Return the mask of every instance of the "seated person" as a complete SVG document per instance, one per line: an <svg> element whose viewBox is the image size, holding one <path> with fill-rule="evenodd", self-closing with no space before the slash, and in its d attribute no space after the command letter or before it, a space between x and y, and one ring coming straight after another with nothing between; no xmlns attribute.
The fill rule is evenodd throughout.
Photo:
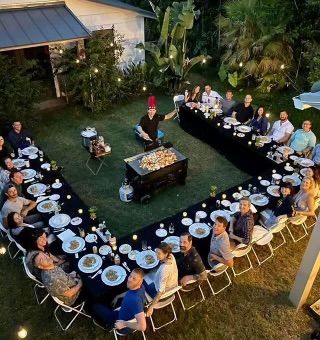
<svg viewBox="0 0 320 340"><path fill-rule="evenodd" d="M186 97L186 102L198 103L200 100L200 86L198 85L196 85L192 91L193 92L189 92L187 98Z"/></svg>
<svg viewBox="0 0 320 340"><path fill-rule="evenodd" d="M36 213L37 214L29 214L36 206L36 202L24 198L19 196L16 187L12 184L10 184L7 189L6 193L7 199L4 204L1 210L1 214L3 219L4 226L7 226L7 218L10 212L15 212L20 214L24 218L26 223L33 224L37 227L42 227L43 223L41 220L41 215Z"/></svg>
<svg viewBox="0 0 320 340"><path fill-rule="evenodd" d="M41 271L41 281L51 296L57 297L60 300L65 304L69 306L74 305L76 301L79 296L82 286L82 281L80 277L74 272L69 274L65 272L62 268L56 265L51 257L42 252L39 252L34 259L35 266Z"/></svg>
<svg viewBox="0 0 320 340"><path fill-rule="evenodd" d="M10 212L7 217L7 223L9 231L12 237L20 244L25 248L26 248L27 241L26 239L28 236L28 228L34 228L34 226L26 223L24 223L23 218L19 213L15 212Z"/></svg>
<svg viewBox="0 0 320 340"><path fill-rule="evenodd" d="M267 117L266 116L266 112L264 107L262 106L260 106L256 111L256 112L251 122L250 121L250 126L251 126L253 131L261 135L265 135L267 132L268 128L268 124L269 122Z"/></svg>
<svg viewBox="0 0 320 340"><path fill-rule="evenodd" d="M236 102L237 101L233 100L233 91L231 90L227 90L226 94L226 98L221 100L222 105L221 108L223 112L223 114L228 115L226 116L231 116L232 112L233 112L233 108L236 104Z"/></svg>
<svg viewBox="0 0 320 340"><path fill-rule="evenodd" d="M5 142L3 136L0 136L0 159L3 159L9 155L7 147L5 146Z"/></svg>
<svg viewBox="0 0 320 340"><path fill-rule="evenodd" d="M180 235L180 257L178 254L177 259L178 275L180 284L183 286L187 285L192 280L198 281L202 281L206 279L207 275L205 267L200 256L195 248L192 244L192 236L187 232Z"/></svg>
<svg viewBox="0 0 320 340"><path fill-rule="evenodd" d="M0 191L1 193L4 187L9 181L9 177L10 173L9 171L2 168L0 168Z"/></svg>
<svg viewBox="0 0 320 340"><path fill-rule="evenodd" d="M310 167L305 169L304 176L305 177L311 178L313 181L313 190L314 198L316 198L320 197L320 167L316 166L312 167Z"/></svg>
<svg viewBox="0 0 320 340"><path fill-rule="evenodd" d="M316 142L316 138L315 134L311 131L312 124L310 120L305 120L303 123L302 128L295 131L291 137L289 142L289 146L297 152L298 154L302 155L307 155L312 151L315 146Z"/></svg>
<svg viewBox="0 0 320 340"><path fill-rule="evenodd" d="M281 194L280 198L270 200L269 208L261 212L261 219L264 225L269 229L276 225L281 219L293 217L295 213L293 206L293 188L291 184L287 182L281 182L280 187L280 192Z"/></svg>
<svg viewBox="0 0 320 340"><path fill-rule="evenodd" d="M311 158L316 165L320 165L320 144L317 144L314 148L311 155Z"/></svg>
<svg viewBox="0 0 320 340"><path fill-rule="evenodd" d="M315 215L315 210L314 187L314 183L313 179L308 177L304 177L301 183L299 192L293 197L295 212L295 216L305 216L309 217L310 216L314 217Z"/></svg>
<svg viewBox="0 0 320 340"><path fill-rule="evenodd" d="M138 268L134 268L130 274L127 281L127 285L128 291L126 292L122 301L120 310L113 310L101 304L94 304L92 307L94 317L103 327L107 326L112 327L114 326L120 333L127 334L135 330L142 331L146 331L146 320L144 311L145 297L145 290L143 284L144 273L142 269ZM135 319L135 322L127 322L134 319Z"/></svg>
<svg viewBox="0 0 320 340"><path fill-rule="evenodd" d="M12 129L8 134L8 140L14 150L17 151L19 147L21 149L30 146L30 142L28 142L27 137L31 142L32 137L30 133L26 130L22 128L22 125L20 121L14 121L12 125Z"/></svg>
<svg viewBox="0 0 320 340"><path fill-rule="evenodd" d="M54 243L48 243L48 236L46 232L41 229L34 229L28 228L27 235L25 236L27 253L26 258L26 263L31 273L39 279L41 279L41 272L35 264L34 259L35 261L35 256L39 253L44 253L53 260L54 264L60 267L65 271L68 271L69 267L69 263L65 259L65 255L53 255L50 250L54 248Z"/></svg>
<svg viewBox="0 0 320 340"><path fill-rule="evenodd" d="M202 103L206 104L210 107L214 107L213 106L216 101L216 99L222 100L223 99L218 92L217 92L213 90L212 89L210 85L206 85L205 88L205 92L203 92L201 100Z"/></svg>
<svg viewBox="0 0 320 340"><path fill-rule="evenodd" d="M247 197L242 197L239 203L239 208L240 212L237 212L231 220L230 223L229 233L229 237L232 243L232 246L236 246L241 243L248 245L251 243L253 230L254 226L254 219L253 214L251 210L251 200Z"/></svg>
<svg viewBox="0 0 320 340"><path fill-rule="evenodd" d="M4 185L3 190L1 194L1 197L3 204L6 199L6 195L5 194L9 185L13 185L16 187L18 194L18 196L23 197L24 197L22 190L22 185L24 181L24 178L21 172L15 169L14 169L10 171L9 177L9 181Z"/></svg>
<svg viewBox="0 0 320 340"><path fill-rule="evenodd" d="M244 102L238 104L233 108L232 117L237 119L240 123L245 124L249 123L252 118L253 118L254 112L252 105L251 106L252 100L252 96L248 94L245 97Z"/></svg>
<svg viewBox="0 0 320 340"><path fill-rule="evenodd" d="M274 141L280 144L283 143L287 143L294 129L294 127L288 119L288 114L286 111L282 111L281 113L280 111L280 120L274 122L274 123L271 129L268 134Z"/></svg>
<svg viewBox="0 0 320 340"><path fill-rule="evenodd" d="M154 281L149 285L145 284L146 291L151 298L153 298L152 302L147 311L147 316L152 315L153 311L154 305L158 303L162 296L165 292L178 286L178 271L176 262L175 258L172 253L172 249L170 245L162 241L156 250L157 257L160 262L160 265L157 270L154 277ZM151 273L147 276L152 275Z"/></svg>
<svg viewBox="0 0 320 340"><path fill-rule="evenodd" d="M222 263L225 266L220 266L216 269L217 271L222 270L226 268L226 266L233 267L233 257L230 246L230 242L228 234L226 231L228 224L227 220L224 217L218 216L215 221L211 240L210 245L210 251L208 255L208 262L211 267L215 269L218 264Z"/></svg>
<svg viewBox="0 0 320 340"><path fill-rule="evenodd" d="M175 110L165 115L158 115L156 112L156 97L152 96L148 98L148 113L141 118L137 131L141 134L139 135L144 139L145 145L145 151L151 150L159 146L157 138L158 128L159 122L164 120L168 120L172 118L176 114Z"/></svg>
<svg viewBox="0 0 320 340"><path fill-rule="evenodd" d="M3 160L4 166L6 170L11 171L15 169L15 167L13 163L12 158L9 156L5 157Z"/></svg>

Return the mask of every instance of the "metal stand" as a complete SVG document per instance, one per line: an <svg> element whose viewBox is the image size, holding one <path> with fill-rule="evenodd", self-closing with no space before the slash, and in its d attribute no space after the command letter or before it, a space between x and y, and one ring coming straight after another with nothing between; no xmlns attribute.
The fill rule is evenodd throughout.
<svg viewBox="0 0 320 340"><path fill-rule="evenodd" d="M94 176L98 175L103 165L106 166L105 161L105 157L111 154L111 152L107 153L101 154L97 156L90 154L86 162L86 166ZM100 163L96 171L93 170L92 167L90 167L89 163L91 159L95 160L96 158Z"/></svg>

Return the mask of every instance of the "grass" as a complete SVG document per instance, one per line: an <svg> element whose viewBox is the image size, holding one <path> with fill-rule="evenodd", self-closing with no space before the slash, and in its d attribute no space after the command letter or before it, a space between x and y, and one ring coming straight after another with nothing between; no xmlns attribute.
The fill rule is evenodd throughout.
<svg viewBox="0 0 320 340"><path fill-rule="evenodd" d="M104 114L94 115L78 107L71 106L61 111L44 113L33 116L26 117L26 125L33 131L37 141L52 159L65 167L65 176L75 190L89 206L95 205L99 208L98 215L106 220L108 226L118 235L124 235L150 223L161 219L207 197L210 184L215 183L221 191L248 178L247 174L241 172L209 146L195 139L182 131L176 121L162 123L161 127L166 133L166 140L171 141L178 150L189 157L187 185L168 188L154 196L149 205L141 205L137 203L125 204L119 201L118 190L125 175L125 167L123 159L141 151L141 146L134 140L132 127L146 111L146 98L140 98L129 104L106 109ZM277 251L276 256L259 268L255 262L253 270L233 280L233 284L225 291L216 297L210 297L209 289L205 289L206 301L190 311L183 312L177 302L178 321L154 335L150 330L147 334L147 339L276 339L284 338L288 339L305 338L316 325L304 308L297 313L287 299L308 240L304 239L297 244L291 242ZM49 301L41 306L36 306L31 283L25 276L19 260L11 261L8 256L1 256L0 261L0 300L2 304L0 318L0 339L14 339L16 325L25 324L29 331L28 339L109 339L113 338L96 327L88 319L80 318L68 332L62 333L53 317L53 304ZM88 154L81 146L80 130L86 126L95 126L98 130L112 146L112 154L107 161L107 165L97 177L92 176L84 166ZM291 120L296 124L306 117L314 117L315 127L320 128L319 120L314 110L300 111L293 110L292 93L269 96L262 96L254 93L255 104L265 104L274 115L284 108L293 114ZM164 113L172 109L172 100L165 96L158 96L159 112ZM317 278L308 303L312 302L318 298L319 278ZM227 89L216 82L214 87L222 94ZM204 83L202 75L194 75L194 82ZM236 99L242 99L244 92L236 92Z"/></svg>

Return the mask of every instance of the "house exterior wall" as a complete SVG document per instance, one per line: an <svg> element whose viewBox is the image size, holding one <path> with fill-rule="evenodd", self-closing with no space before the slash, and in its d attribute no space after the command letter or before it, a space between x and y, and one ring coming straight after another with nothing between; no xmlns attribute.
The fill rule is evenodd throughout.
<svg viewBox="0 0 320 340"><path fill-rule="evenodd" d="M97 3L86 0L64 0L67 6L90 31L93 31L103 29L110 29L113 25L117 32L124 36L124 52L122 57L121 66L124 67L134 63L136 64L141 61L144 61L145 56L144 51L136 49L135 47L137 43L144 42L144 17L135 12ZM0 8L4 5L7 7L15 7L15 5L28 4L32 3L33 4L54 3L56 1L30 0L0 0Z"/></svg>

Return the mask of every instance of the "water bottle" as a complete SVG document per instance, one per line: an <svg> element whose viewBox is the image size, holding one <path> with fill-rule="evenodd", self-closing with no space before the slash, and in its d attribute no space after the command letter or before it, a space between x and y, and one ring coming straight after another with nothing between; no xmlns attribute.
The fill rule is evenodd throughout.
<svg viewBox="0 0 320 340"><path fill-rule="evenodd" d="M114 261L115 265L119 265L121 261L120 262L120 257L117 253L114 257Z"/></svg>
<svg viewBox="0 0 320 340"><path fill-rule="evenodd" d="M22 157L22 152L20 148L18 148L18 157Z"/></svg>

